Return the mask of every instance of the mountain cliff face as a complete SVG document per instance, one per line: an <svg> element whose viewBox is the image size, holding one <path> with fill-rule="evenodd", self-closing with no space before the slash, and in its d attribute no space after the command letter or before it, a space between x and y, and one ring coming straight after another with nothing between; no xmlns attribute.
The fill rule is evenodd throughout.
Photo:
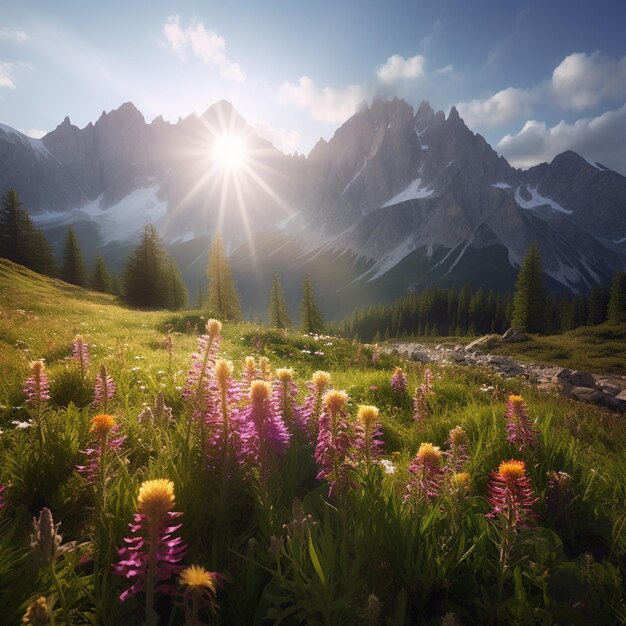
<svg viewBox="0 0 626 626"><path fill-rule="evenodd" d="M373 101L340 127L330 141L320 140L308 156L286 156L256 134L227 101L218 102L201 115L192 115L173 125L158 118L148 125L134 105L127 103L80 130L67 119L41 140L31 139L6 126L0 126L0 190L14 186L38 223L49 230L72 222L89 224L96 246L107 246L109 251L134 237L145 221L153 221L189 268L205 253L207 237L221 228L242 274L251 270L251 259L258 265L285 272L312 270L321 251L347 264L340 281L329 289L329 301L339 289L349 301L357 284L367 286L356 300L367 299L366 291L391 298L411 286L467 282L511 289L515 271L532 240L538 242L552 287L564 291L583 291L608 280L613 270L626 267L626 177L570 151L526 171L515 170L487 144L483 137L468 130L454 106L447 117L423 102L416 111L401 99ZM212 147L223 134L238 137L245 143L246 162L238 171L225 171L211 156Z"/></svg>

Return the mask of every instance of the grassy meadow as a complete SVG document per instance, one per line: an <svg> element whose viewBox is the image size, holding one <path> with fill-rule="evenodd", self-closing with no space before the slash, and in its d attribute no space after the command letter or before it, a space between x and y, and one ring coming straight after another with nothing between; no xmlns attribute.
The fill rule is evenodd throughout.
<svg viewBox="0 0 626 626"><path fill-rule="evenodd" d="M207 336L208 312L138 312L120 307L113 298L73 287L0 259L0 615L2 624L19 624L27 611L32 624L373 624L614 624L626 621L626 423L622 416L539 392L522 379L504 380L485 370L401 363L369 346L330 336L308 336L245 324L227 324ZM37 359L44 359L50 399L27 402L23 387ZM94 389L103 364L116 389L109 399L94 404ZM90 357L83 371L71 352L75 335L82 335ZM316 387L311 381L318 370L330 373L330 385ZM32 527L44 506L54 518Z"/></svg>

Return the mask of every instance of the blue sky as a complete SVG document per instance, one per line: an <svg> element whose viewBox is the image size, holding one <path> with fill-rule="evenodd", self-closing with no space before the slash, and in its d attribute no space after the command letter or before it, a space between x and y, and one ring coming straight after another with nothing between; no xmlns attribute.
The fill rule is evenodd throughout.
<svg viewBox="0 0 626 626"><path fill-rule="evenodd" d="M35 136L54 129L67 114L80 128L126 101L132 101L150 122L158 114L171 121L205 109L218 99L228 99L258 131L286 151L308 152L320 136L328 139L362 102L377 95L403 97L416 107L423 98L444 112L456 104L465 122L515 165L526 167L571 148L626 175L626 3L611 1L584 2L555 0L534 2L445 0L331 1L274 1L84 2L50 2L39 1L6 3L0 15L0 121Z"/></svg>

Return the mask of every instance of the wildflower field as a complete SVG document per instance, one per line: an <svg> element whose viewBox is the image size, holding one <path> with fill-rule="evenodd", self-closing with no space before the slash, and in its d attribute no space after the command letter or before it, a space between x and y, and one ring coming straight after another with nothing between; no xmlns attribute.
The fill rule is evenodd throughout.
<svg viewBox="0 0 626 626"><path fill-rule="evenodd" d="M626 427L623 417L536 391L523 379L505 380L481 369L411 365L349 340L273 330L248 324L222 324L205 313L140 312L119 308L111 297L80 290L0 260L0 624L383 624L616 624L625 622L626 528Z"/></svg>

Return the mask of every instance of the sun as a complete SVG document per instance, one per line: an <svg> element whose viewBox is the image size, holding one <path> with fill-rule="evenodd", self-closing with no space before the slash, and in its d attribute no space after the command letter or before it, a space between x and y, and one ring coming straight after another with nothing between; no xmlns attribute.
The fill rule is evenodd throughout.
<svg viewBox="0 0 626 626"><path fill-rule="evenodd" d="M212 148L212 153L217 165L227 170L238 170L245 165L247 157L247 151L243 137L231 134L224 134L216 138Z"/></svg>

